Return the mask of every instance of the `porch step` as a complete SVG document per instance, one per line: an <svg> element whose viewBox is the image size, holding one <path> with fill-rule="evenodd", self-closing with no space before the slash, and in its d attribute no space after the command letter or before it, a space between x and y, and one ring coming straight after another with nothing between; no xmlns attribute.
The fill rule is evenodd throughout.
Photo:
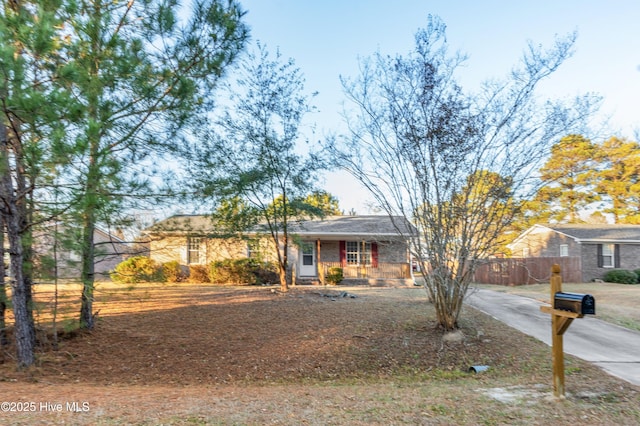
<svg viewBox="0 0 640 426"><path fill-rule="evenodd" d="M414 287L414 280L409 278L405 279L374 278L346 278L339 284L344 285L364 285L372 287Z"/></svg>
<svg viewBox="0 0 640 426"><path fill-rule="evenodd" d="M296 285L320 285L320 281L318 279L298 278L297 278L295 282Z"/></svg>
<svg viewBox="0 0 640 426"><path fill-rule="evenodd" d="M376 278L378 279L370 278L346 278L337 286L359 286L382 287L412 287L416 284L413 279L400 279ZM298 285L322 285L318 279L302 278L297 278L295 284Z"/></svg>

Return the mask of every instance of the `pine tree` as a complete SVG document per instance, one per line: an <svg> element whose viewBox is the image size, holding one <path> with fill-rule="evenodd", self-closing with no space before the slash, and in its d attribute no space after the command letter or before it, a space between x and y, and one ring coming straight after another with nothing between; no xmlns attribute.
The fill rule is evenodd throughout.
<svg viewBox="0 0 640 426"><path fill-rule="evenodd" d="M598 194L594 191L594 180L596 176L597 160L597 146L588 139L580 135L568 135L552 146L550 155L547 161L540 170L540 178L543 183L534 200L540 213L551 212L549 219L559 222L577 223L581 221L579 214L589 205L599 200Z"/></svg>
<svg viewBox="0 0 640 426"><path fill-rule="evenodd" d="M80 1L78 12L71 22L71 30L74 47L68 58L78 75L73 90L84 103L84 125L77 127L74 148L69 154L74 160L68 169L67 180L74 188L70 199L81 227L82 280L83 286L80 320L81 328L94 327L93 298L95 277L94 264L95 253L94 232L98 223L108 223L132 201L149 195L149 172L164 152L180 138L181 131L212 106L212 93L225 70L244 46L248 31L241 20L244 13L234 1L202 0L191 3L190 15L175 2L152 1L115 3L102 0Z"/></svg>
<svg viewBox="0 0 640 426"><path fill-rule="evenodd" d="M35 331L32 310L33 257L32 242L32 231L34 223L39 220L36 196L38 189L51 171L50 165L56 161L65 132L65 127L73 117L74 100L66 87L70 71L62 57L67 47L64 24L69 15L69 8L57 2L23 1L4 2L0 15L0 66L3 72L0 82L0 94L2 105L0 124L0 211L7 234L7 243L9 250L17 361L20 368L34 364Z"/></svg>
<svg viewBox="0 0 640 426"><path fill-rule="evenodd" d="M640 224L640 145L635 142L613 137L598 146L597 158L600 165L598 172L596 173L597 183L595 188L599 195L604 196L611 205L603 210L604 212L612 214L615 223L621 223Z"/></svg>

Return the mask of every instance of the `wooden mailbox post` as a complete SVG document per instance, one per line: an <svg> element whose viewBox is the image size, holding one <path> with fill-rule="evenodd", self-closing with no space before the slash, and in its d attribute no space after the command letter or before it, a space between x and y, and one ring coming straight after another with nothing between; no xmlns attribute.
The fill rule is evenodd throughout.
<svg viewBox="0 0 640 426"><path fill-rule="evenodd" d="M564 398L565 389L564 364L563 335L575 318L581 318L586 314L595 314L595 301L592 296L574 293L562 293L562 279L560 274L561 270L558 264L552 265L552 272L550 282L550 298L551 306L540 306L542 312L551 314L552 338L552 356L554 383L554 396L558 398ZM576 302L568 306L562 305L564 309L558 309L558 300L570 299Z"/></svg>

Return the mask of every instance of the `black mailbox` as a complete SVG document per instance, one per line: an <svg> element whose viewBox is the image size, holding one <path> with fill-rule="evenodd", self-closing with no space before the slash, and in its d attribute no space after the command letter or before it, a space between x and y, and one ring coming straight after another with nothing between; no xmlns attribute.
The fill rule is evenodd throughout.
<svg viewBox="0 0 640 426"><path fill-rule="evenodd" d="M563 292L556 292L554 299L554 308L584 315L590 314L595 316L595 300L592 295L586 294Z"/></svg>

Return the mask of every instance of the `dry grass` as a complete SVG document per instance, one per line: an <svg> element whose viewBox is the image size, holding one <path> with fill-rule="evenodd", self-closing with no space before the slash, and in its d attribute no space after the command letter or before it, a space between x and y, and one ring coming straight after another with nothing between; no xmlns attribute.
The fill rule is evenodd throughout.
<svg viewBox="0 0 640 426"><path fill-rule="evenodd" d="M129 289L105 283L98 288L96 308L101 310L97 329L89 333L66 333L57 352L47 345L41 346L38 366L26 372L16 372L9 351L5 353L5 363L0 368L0 393L6 402L36 402L35 413L0 412L2 424L293 424L584 424L640 424L640 389L609 376L583 361L566 357L568 399L560 402L552 399L550 348L468 307L460 320L465 339L459 343L445 343L434 325L433 312L421 288L339 288L297 287L285 295L264 287L218 287L206 285L140 285ZM61 311L77 312L77 287L61 290L65 303ZM47 318L47 288L39 288L42 326ZM486 373L469 374L469 365L491 365ZM62 412L43 411L43 402L62 404ZM74 401L87 411L70 412L65 403ZM356 296L340 298L342 290Z"/></svg>

